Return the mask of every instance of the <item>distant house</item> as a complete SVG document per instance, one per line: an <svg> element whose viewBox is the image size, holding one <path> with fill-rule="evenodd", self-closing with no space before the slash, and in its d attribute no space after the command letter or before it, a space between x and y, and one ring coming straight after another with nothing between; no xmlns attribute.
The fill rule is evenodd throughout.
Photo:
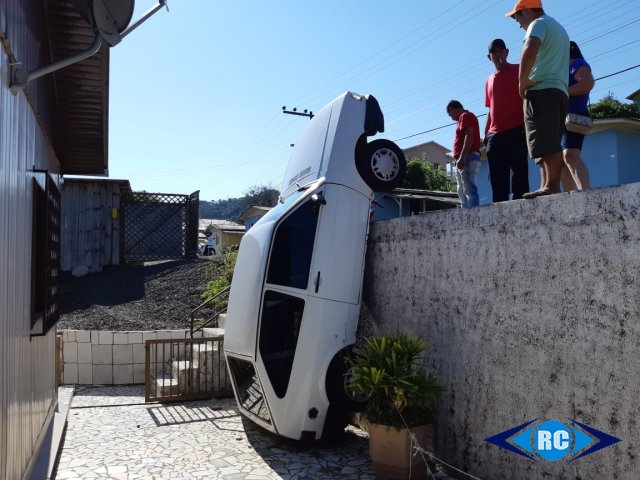
<svg viewBox="0 0 640 480"><path fill-rule="evenodd" d="M434 141L429 141L424 143L404 149L402 149L408 162L411 159L416 159L424 161L428 161L433 164L442 167L446 172L449 180L455 181L451 165L452 160L451 153L449 149Z"/></svg>
<svg viewBox="0 0 640 480"><path fill-rule="evenodd" d="M245 231L247 231L263 216L273 207L257 206L251 206L240 215L239 220L243 223L245 227Z"/></svg>
<svg viewBox="0 0 640 480"><path fill-rule="evenodd" d="M427 160L436 165L438 165L444 168L452 159L447 155L451 152L449 149L434 141L429 141L424 143L404 149L403 149L406 159L415 158L422 160Z"/></svg>
<svg viewBox="0 0 640 480"><path fill-rule="evenodd" d="M225 247L238 246L245 232L245 226L227 220L201 219L200 222L200 226L203 227L202 233L205 229L209 229L212 233L212 237L214 249L218 252Z"/></svg>
<svg viewBox="0 0 640 480"><path fill-rule="evenodd" d="M637 104L639 109L640 109L640 90L638 90L626 97L626 98Z"/></svg>

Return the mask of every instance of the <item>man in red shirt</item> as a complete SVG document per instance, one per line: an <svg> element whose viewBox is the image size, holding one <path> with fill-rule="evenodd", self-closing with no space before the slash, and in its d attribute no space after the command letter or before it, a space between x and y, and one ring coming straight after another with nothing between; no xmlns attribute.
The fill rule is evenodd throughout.
<svg viewBox="0 0 640 480"><path fill-rule="evenodd" d="M476 182L481 163L479 150L480 146L480 135L478 119L474 114L466 110L458 100L451 100L447 105L446 110L450 117L457 122L453 148L453 156L456 161L456 176L458 188L458 194L463 208L479 206L479 196Z"/></svg>
<svg viewBox="0 0 640 480"><path fill-rule="evenodd" d="M520 96L518 79L519 65L507 63L507 59L509 51L502 39L495 39L490 43L488 57L497 70L486 81L485 90L486 106L490 109L487 117L484 142L487 148L491 183L493 194L493 202L507 201L512 191L514 200L522 198L523 194L529 192L528 169L528 153L524 123L523 101Z"/></svg>

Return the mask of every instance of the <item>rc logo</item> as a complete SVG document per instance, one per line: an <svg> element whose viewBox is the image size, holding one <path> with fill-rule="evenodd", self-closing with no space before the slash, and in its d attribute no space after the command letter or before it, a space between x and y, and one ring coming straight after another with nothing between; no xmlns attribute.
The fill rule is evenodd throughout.
<svg viewBox="0 0 640 480"><path fill-rule="evenodd" d="M534 461L557 461L565 458L570 462L622 441L617 438L571 419L567 423L556 420L549 420L539 423L537 418L531 421L510 429L491 437L485 439L486 442L493 444Z"/></svg>

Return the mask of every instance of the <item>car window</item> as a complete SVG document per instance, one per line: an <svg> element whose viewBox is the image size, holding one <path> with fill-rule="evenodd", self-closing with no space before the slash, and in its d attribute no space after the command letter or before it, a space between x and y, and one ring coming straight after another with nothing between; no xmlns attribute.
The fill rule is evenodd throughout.
<svg viewBox="0 0 640 480"><path fill-rule="evenodd" d="M306 194L308 190L301 190L295 192L286 198L283 202L278 204L270 210L260 219L261 223L271 222L275 221L294 203L302 196Z"/></svg>
<svg viewBox="0 0 640 480"><path fill-rule="evenodd" d="M277 226L270 255L267 276L267 283L302 289L307 288L316 230L318 220L319 204L310 199L301 204L295 211L288 216Z"/></svg>
<svg viewBox="0 0 640 480"><path fill-rule="evenodd" d="M264 296L260 329L259 349L270 381L277 396L281 399L286 395L294 359L305 303L303 299L275 291L267 290Z"/></svg>

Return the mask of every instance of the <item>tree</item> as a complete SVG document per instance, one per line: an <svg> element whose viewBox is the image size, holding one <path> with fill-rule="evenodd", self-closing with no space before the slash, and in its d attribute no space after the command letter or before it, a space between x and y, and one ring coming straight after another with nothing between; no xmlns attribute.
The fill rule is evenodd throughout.
<svg viewBox="0 0 640 480"><path fill-rule="evenodd" d="M273 207L277 204L280 193L278 190L262 185L264 186L253 186L244 192L245 198L248 203L247 207L252 205L259 206Z"/></svg>
<svg viewBox="0 0 640 480"><path fill-rule="evenodd" d="M640 112L637 104L633 103L627 104L622 103L614 98L613 94L610 91L605 97L590 106L590 110L591 116L595 119L620 118L640 118Z"/></svg>
<svg viewBox="0 0 640 480"><path fill-rule="evenodd" d="M410 158L407 164L407 170L403 185L404 187L418 189L444 191L455 191L455 183L451 182L447 177L446 172L443 168L428 161L415 158Z"/></svg>
<svg viewBox="0 0 640 480"><path fill-rule="evenodd" d="M271 207L276 205L280 192L277 190L264 185L262 186L251 186L245 193L243 197L235 198L229 198L225 200L204 201L200 201L200 218L221 219L237 221L239 216L249 207L253 205Z"/></svg>

